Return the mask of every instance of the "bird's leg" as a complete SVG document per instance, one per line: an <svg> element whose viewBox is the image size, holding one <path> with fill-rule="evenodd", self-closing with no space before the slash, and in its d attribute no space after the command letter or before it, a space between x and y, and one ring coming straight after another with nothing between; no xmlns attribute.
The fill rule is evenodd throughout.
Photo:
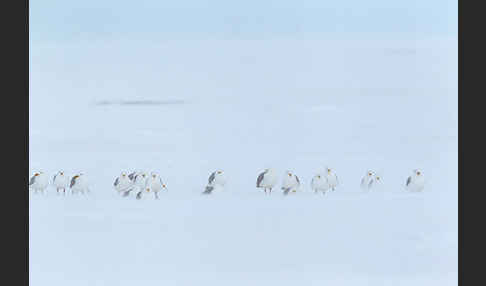
<svg viewBox="0 0 486 286"><path fill-rule="evenodd" d="M154 192L155 196L155 199L159 199L158 194L158 192Z"/></svg>
<svg viewBox="0 0 486 286"><path fill-rule="evenodd" d="M267 192L267 188L264 188L265 195Z"/></svg>

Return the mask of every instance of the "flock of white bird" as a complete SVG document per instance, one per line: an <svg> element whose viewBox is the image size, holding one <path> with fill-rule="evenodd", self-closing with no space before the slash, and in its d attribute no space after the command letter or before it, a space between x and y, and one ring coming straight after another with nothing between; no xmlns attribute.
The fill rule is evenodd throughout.
<svg viewBox="0 0 486 286"><path fill-rule="evenodd" d="M113 184L115 190L123 197L127 197L132 194L138 200L148 195L153 194L156 200L159 198L159 192L163 191L167 191L167 187L158 174L154 172L150 173L136 171L129 174L122 172L115 180ZM66 194L66 190L69 186L72 194L80 193L82 194L89 193L88 183L83 173L76 174L70 179L63 171L59 171L52 179L52 184L56 189L58 194ZM312 190L316 193L320 193L324 194L330 190L334 191L339 184L338 178L332 169L326 167L323 172L320 172L313 176L310 185ZM276 170L270 168L263 171L257 178L256 187L264 190L265 193L271 194L272 190L277 186L278 180L278 175ZM207 184L202 194L211 194L217 190L223 190L226 183L226 178L225 173L221 170L217 170L210 174ZM281 189L285 195L299 191L301 184L298 176L289 171L286 171L283 178ZM407 178L405 186L408 191L415 192L422 192L425 183L423 173L419 170L415 169L412 174ZM29 186L35 193L39 192L43 193L49 185L49 176L43 172L36 172L30 179ZM381 184L381 177L369 169L361 180L360 186L364 191L368 191Z"/></svg>

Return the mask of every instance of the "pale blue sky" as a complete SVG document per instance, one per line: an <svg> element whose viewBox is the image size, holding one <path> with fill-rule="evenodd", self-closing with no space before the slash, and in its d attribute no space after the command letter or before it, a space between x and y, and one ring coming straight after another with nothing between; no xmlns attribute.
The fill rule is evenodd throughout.
<svg viewBox="0 0 486 286"><path fill-rule="evenodd" d="M99 1L93 0L77 1L55 0L31 0L30 5L30 36L32 42L47 42L110 39L224 39L228 38L255 39L311 37L316 38L373 38L420 39L457 36L457 1L448 0L412 1L401 0L397 1L381 0L364 1L360 0L328 1L311 0L297 1L282 0L278 1L249 1L199 0L167 1L147 0L136 1L110 0Z"/></svg>

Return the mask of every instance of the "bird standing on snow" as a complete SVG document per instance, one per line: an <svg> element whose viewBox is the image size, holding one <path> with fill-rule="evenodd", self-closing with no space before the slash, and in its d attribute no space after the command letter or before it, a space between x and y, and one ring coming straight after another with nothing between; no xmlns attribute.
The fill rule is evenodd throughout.
<svg viewBox="0 0 486 286"><path fill-rule="evenodd" d="M295 192L296 192L300 186L300 181L298 177L294 174L289 171L286 171L286 172L283 179L282 186L283 194L287 196L290 191Z"/></svg>
<svg viewBox="0 0 486 286"><path fill-rule="evenodd" d="M223 171L221 170L217 170L210 175L208 179L208 183L203 194L211 194L215 189L219 188L223 188L226 182L226 179Z"/></svg>
<svg viewBox="0 0 486 286"><path fill-rule="evenodd" d="M146 172L139 172L133 177L134 179L134 184L139 188L139 192L140 191L144 190L147 186L148 182L148 176Z"/></svg>
<svg viewBox="0 0 486 286"><path fill-rule="evenodd" d="M158 194L158 192L164 189L167 191L166 185L162 182L162 180L159 175L155 173L151 173L151 174L148 185L153 192L154 192L155 198L155 199L159 199Z"/></svg>
<svg viewBox="0 0 486 286"><path fill-rule="evenodd" d="M425 182L423 174L420 170L415 169L414 171L413 169L413 175L409 176L406 182L406 188L408 191L415 192L420 192L423 190Z"/></svg>
<svg viewBox="0 0 486 286"><path fill-rule="evenodd" d="M266 169L258 176L256 186L258 188L263 188L266 194L268 188L270 194L272 189L276 184L278 178L275 170L270 168L271 169Z"/></svg>
<svg viewBox="0 0 486 286"><path fill-rule="evenodd" d="M311 187L314 191L316 193L320 191L324 194L330 189L330 187L326 176L324 176L319 173L312 178L311 183Z"/></svg>
<svg viewBox="0 0 486 286"><path fill-rule="evenodd" d="M326 167L326 175L327 181L329 185L330 189L331 189L334 191L336 186L339 184L337 175L335 174L331 168Z"/></svg>
<svg viewBox="0 0 486 286"><path fill-rule="evenodd" d="M133 183L130 179L125 172L122 172L119 177L117 177L114 183L114 187L117 192L125 197L126 196L131 192L133 187Z"/></svg>
<svg viewBox="0 0 486 286"><path fill-rule="evenodd" d="M29 182L29 187L33 189L36 194L38 190L43 193L44 193L44 191L47 187L49 183L48 180L47 175L45 175L41 170L40 172L36 172L31 178Z"/></svg>
<svg viewBox="0 0 486 286"><path fill-rule="evenodd" d="M370 170L366 172L365 176L361 179L361 183L360 185L362 190L367 190L371 189L372 186L374 182L375 176L375 174L371 171Z"/></svg>
<svg viewBox="0 0 486 286"><path fill-rule="evenodd" d="M87 182L85 177L83 173L79 173L79 174L72 177L70 185L71 190L72 194L74 194L80 192L83 194L89 192L89 190Z"/></svg>
<svg viewBox="0 0 486 286"><path fill-rule="evenodd" d="M65 175L63 171L59 171L53 178L53 184L56 188L58 194L60 190L63 190L63 194L65 195L66 188L68 187L69 181L69 177Z"/></svg>

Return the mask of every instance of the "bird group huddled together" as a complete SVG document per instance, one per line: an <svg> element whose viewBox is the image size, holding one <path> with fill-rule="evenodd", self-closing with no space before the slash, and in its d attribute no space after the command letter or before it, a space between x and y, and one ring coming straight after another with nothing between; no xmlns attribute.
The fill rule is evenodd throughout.
<svg viewBox="0 0 486 286"><path fill-rule="evenodd" d="M158 194L161 191L167 191L166 185L158 174L154 172L151 172L150 175L145 172L139 172L135 171L127 175L127 173L123 172L114 181L113 185L115 189L121 196L126 197L133 193L138 201L143 197L153 193L156 200L160 198Z"/></svg>
<svg viewBox="0 0 486 286"><path fill-rule="evenodd" d="M113 186L117 193L123 197L127 197L133 194L138 201L148 195L153 194L155 199L159 199L159 192L168 190L160 175L154 172L149 173L141 171L136 171L129 174L122 172L114 181ZM88 184L83 173L76 174L70 179L63 171L59 171L52 179L52 184L56 189L58 194L65 194L68 185L72 194L80 193L84 194L89 192ZM330 190L334 191L339 184L338 177L332 168L325 167L324 171L316 173L312 178L310 185L311 189L316 193L320 193L324 194ZM269 168L260 173L257 178L256 187L264 190L264 194L271 194L272 190L278 185L278 175L275 169ZM223 170L216 170L210 174L207 184L202 194L207 195L211 194L216 191L224 189L226 182L226 176ZM297 175L290 171L285 171L281 185L281 189L285 195L299 191L301 183ZM405 186L408 191L415 192L419 192L423 190L425 182L423 174L420 170L415 169L412 174L407 178ZM29 182L29 186L35 193L39 192L44 193L49 184L49 178L44 172L36 172L31 178ZM369 169L361 180L360 186L363 191L369 191L373 188L380 185L382 181L381 176L370 170Z"/></svg>
<svg viewBox="0 0 486 286"><path fill-rule="evenodd" d="M83 173L75 174L71 179L62 171L57 172L52 179L52 183L58 193L66 194L66 190L69 186L72 194L81 193L89 193L89 190L87 182ZM29 186L35 193L39 192L43 193L49 185L49 180L48 175L41 171L35 173L30 179Z"/></svg>

